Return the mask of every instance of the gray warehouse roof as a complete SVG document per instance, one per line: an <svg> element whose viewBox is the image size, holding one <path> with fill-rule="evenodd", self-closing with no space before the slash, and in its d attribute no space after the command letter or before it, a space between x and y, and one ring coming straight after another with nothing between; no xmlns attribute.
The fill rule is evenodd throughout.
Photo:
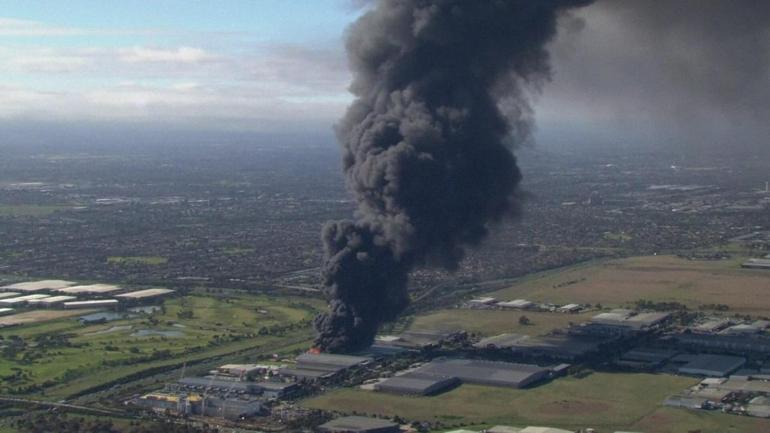
<svg viewBox="0 0 770 433"><path fill-rule="evenodd" d="M746 361L744 358L732 356L704 354L694 357L694 359L679 369L679 373L717 377L722 377L726 376L742 367Z"/></svg>
<svg viewBox="0 0 770 433"><path fill-rule="evenodd" d="M338 371L370 362L372 358L345 355L329 354L322 353L320 354L304 353L296 358L298 369L305 369L331 371Z"/></svg>
<svg viewBox="0 0 770 433"><path fill-rule="evenodd" d="M70 286L74 284L74 282L59 280L44 280L40 281L23 282L0 287L0 289L29 292L44 290L54 290Z"/></svg>
<svg viewBox="0 0 770 433"><path fill-rule="evenodd" d="M463 359L437 359L409 374L413 377L456 377L464 382L497 386L524 387L548 375L548 370L535 365Z"/></svg>
<svg viewBox="0 0 770 433"><path fill-rule="evenodd" d="M418 377L407 375L393 377L385 380L375 385L374 388L380 391L399 394L420 395L428 395L437 393L445 390L460 383L459 379L455 377Z"/></svg>
<svg viewBox="0 0 770 433"><path fill-rule="evenodd" d="M244 382L221 380L197 377L187 377L179 380L178 383L184 386L189 387L207 389L212 388L236 392L251 393L259 393L259 387L252 383Z"/></svg>
<svg viewBox="0 0 770 433"><path fill-rule="evenodd" d="M490 348L509 348L513 347L516 343L528 337L518 334L502 334L500 335L485 338L478 342L474 344L474 347L483 349Z"/></svg>
<svg viewBox="0 0 770 433"><path fill-rule="evenodd" d="M357 416L350 416L348 417L338 418L321 425L317 428L322 432L337 433L383 433L398 432L399 428L397 424L386 420Z"/></svg>
<svg viewBox="0 0 770 433"><path fill-rule="evenodd" d="M294 377L300 379L305 379L314 380L322 378L331 377L334 373L334 372L318 370L314 370L295 368L281 368L279 371L281 375L286 376Z"/></svg>

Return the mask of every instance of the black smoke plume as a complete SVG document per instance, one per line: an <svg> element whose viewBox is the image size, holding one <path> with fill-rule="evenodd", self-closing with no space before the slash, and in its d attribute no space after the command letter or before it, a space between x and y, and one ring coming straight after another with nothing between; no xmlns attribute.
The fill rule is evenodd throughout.
<svg viewBox="0 0 770 433"><path fill-rule="evenodd" d="M330 311L316 319L316 347L324 351L343 352L364 348L371 343L381 323L393 320L408 305L407 274L416 266L439 266L450 270L457 267L466 247L476 245L486 237L489 224L517 209L516 191L521 175L510 147L528 137L531 125L531 111L526 90L539 87L550 76L549 59L545 46L555 36L557 16L561 10L586 4L588 0L382 0L351 27L347 40L347 50L354 79L350 91L357 97L336 129L343 149L343 164L347 184L358 202L354 221L331 222L325 226L322 236L326 255L323 276L330 302Z"/></svg>

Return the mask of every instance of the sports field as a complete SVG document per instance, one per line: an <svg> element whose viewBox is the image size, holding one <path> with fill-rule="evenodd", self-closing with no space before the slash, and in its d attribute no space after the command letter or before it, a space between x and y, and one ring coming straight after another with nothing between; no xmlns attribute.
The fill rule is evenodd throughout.
<svg viewBox="0 0 770 433"><path fill-rule="evenodd" d="M680 420L686 419L687 429L703 428L703 433L756 433L768 431L759 429L770 427L770 421L757 421L734 416L717 414L695 414L661 407L661 402L670 394L697 383L696 379L666 375L607 373L595 373L581 379L572 377L560 379L532 389L523 390L471 385L464 385L447 393L431 397L406 397L355 389L337 390L303 402L306 407L339 411L342 407L346 413L397 415L406 419L439 422L445 427L505 425L521 426L534 425L546 425L571 429L592 427L601 431L628 430L640 430L649 433L687 432L679 428L686 424ZM742 429L729 429L730 424Z"/></svg>
<svg viewBox="0 0 770 433"><path fill-rule="evenodd" d="M73 317L0 330L5 346L0 358L0 394L30 395L50 399L64 398L89 388L156 367L222 355L260 346L294 342L311 337L309 322L321 305L318 301L290 298L277 298L244 294L215 296L200 294L169 299L162 310L136 317L92 325L82 325Z"/></svg>
<svg viewBox="0 0 770 433"><path fill-rule="evenodd" d="M594 262L533 274L510 287L490 294L501 299L524 298L540 302L601 304L615 306L633 303L638 300L643 299L659 302L678 302L694 307L706 304L724 304L730 306L731 310L762 315L766 315L770 308L770 271L742 269L739 264L746 258L741 257L731 260L705 261L693 261L671 256L646 256L623 259Z"/></svg>

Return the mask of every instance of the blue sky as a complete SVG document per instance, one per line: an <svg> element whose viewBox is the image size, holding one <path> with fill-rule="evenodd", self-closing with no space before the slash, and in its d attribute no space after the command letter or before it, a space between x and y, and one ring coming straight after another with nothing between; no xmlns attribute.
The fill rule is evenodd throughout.
<svg viewBox="0 0 770 433"><path fill-rule="evenodd" d="M331 127L352 99L346 90L350 79L343 47L344 30L361 14L365 0L0 0L0 125L31 125L53 122L63 125L147 125L164 128L250 131L271 133L309 131L333 140ZM708 9L696 0L663 0L653 14L644 2L633 0L601 0L562 18L559 35L550 47L554 79L533 95L539 144L601 143L612 146L634 143L668 146L674 143L721 145L726 141L764 144L769 133L768 58L750 54L768 52L768 38L757 37L767 31L765 15L756 18L757 28L735 29L728 25L733 22L752 22L753 11L740 8L724 8L724 2L710 2ZM733 37L725 39L713 26L727 26ZM698 5L693 14L680 14L683 4Z"/></svg>
<svg viewBox="0 0 770 433"><path fill-rule="evenodd" d="M0 1L0 118L76 121L140 121L205 124L217 127L274 130L298 124L329 125L340 116L349 100L346 89L349 80L342 45L344 30L362 11L350 0L231 0L209 1L155 0L151 1L38 0L34 1Z"/></svg>

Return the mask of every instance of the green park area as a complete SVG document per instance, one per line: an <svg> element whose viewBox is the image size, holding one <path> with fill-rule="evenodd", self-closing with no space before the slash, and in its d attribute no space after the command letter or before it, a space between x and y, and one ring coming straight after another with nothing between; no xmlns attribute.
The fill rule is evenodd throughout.
<svg viewBox="0 0 770 433"><path fill-rule="evenodd" d="M230 354L257 347L278 347L309 340L311 336L309 323L321 305L320 301L297 298L258 296L235 292L224 294L196 294L169 299L157 310L114 321L84 325L74 316L6 328L0 331L0 394L20 395L52 400L67 398L128 377L138 378L145 372Z"/></svg>

